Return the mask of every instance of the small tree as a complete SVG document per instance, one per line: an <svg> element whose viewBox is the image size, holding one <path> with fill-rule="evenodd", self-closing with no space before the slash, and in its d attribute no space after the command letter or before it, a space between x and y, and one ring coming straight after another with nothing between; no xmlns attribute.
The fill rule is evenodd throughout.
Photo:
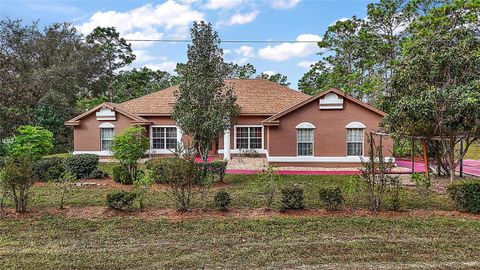
<svg viewBox="0 0 480 270"><path fill-rule="evenodd" d="M35 160L39 159L44 155L48 154L48 153L53 147L52 139L54 135L49 131L41 127L27 125L25 126L20 126L16 131L17 134L13 137L11 144L9 146L9 154L13 156L27 156Z"/></svg>
<svg viewBox="0 0 480 270"><path fill-rule="evenodd" d="M35 180L33 169L33 164L32 159L26 156L10 157L6 160L5 165L0 174L0 182L4 196L11 197L14 201L16 209L16 212L21 213L26 212L28 201L30 194L30 188L33 184Z"/></svg>
<svg viewBox="0 0 480 270"><path fill-rule="evenodd" d="M368 160L362 160L361 177L365 182L366 184L368 196L370 203L370 208L372 211L376 211L380 210L382 201L386 190L390 184L395 182L395 177L390 174L395 165L392 160L385 160L383 153L382 140L382 136L379 136L380 144L377 146L375 142L375 135L371 133L366 137L369 144Z"/></svg>
<svg viewBox="0 0 480 270"><path fill-rule="evenodd" d="M271 210L271 206L274 200L277 189L278 173L277 175L274 171L274 167L272 166L268 166L268 168L262 170L259 174L257 178L258 180L258 184L260 187L260 196L264 197L265 199L265 207L267 211Z"/></svg>
<svg viewBox="0 0 480 270"><path fill-rule="evenodd" d="M70 171L65 171L60 178L55 180L55 182L58 186L60 190L60 203L59 208L63 210L64 209L64 205L65 199L67 195L71 190L74 185L77 181L77 176L76 178L75 174Z"/></svg>
<svg viewBox="0 0 480 270"><path fill-rule="evenodd" d="M173 109L172 117L185 134L190 135L196 144L204 165L203 175L205 176L208 162L208 154L211 145L225 130L229 129L233 120L236 116L238 112L238 107L235 103L236 99L232 88L225 85L224 80L228 72L228 68L223 61L223 54L222 50L219 46L220 40L217 32L213 31L211 24L203 22L194 22L193 27L191 30L192 45L188 45L188 49L187 54L188 60L186 64L177 65L177 71L180 77L180 81L179 90L174 93L177 99Z"/></svg>
<svg viewBox="0 0 480 270"><path fill-rule="evenodd" d="M149 145L148 138L145 137L145 128L138 126L126 128L120 135L115 136L112 150L115 158L118 159L121 165L128 173L133 181L137 180L138 172L138 162L143 156L148 149Z"/></svg>
<svg viewBox="0 0 480 270"><path fill-rule="evenodd" d="M139 205L140 209L144 209L144 201L148 192L155 181L154 180L153 173L152 171L147 169L141 175L138 179L134 181L134 184L138 192L138 197Z"/></svg>

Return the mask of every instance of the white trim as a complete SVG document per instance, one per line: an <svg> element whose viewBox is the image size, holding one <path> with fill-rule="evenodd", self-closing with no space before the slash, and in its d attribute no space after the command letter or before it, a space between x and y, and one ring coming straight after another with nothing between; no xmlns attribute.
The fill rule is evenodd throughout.
<svg viewBox="0 0 480 270"><path fill-rule="evenodd" d="M240 154L240 150L243 153L251 151L254 151L259 154L268 154L267 150L263 149L230 149L230 153L233 154ZM219 149L218 152L218 154L224 154L225 149Z"/></svg>
<svg viewBox="0 0 480 270"><path fill-rule="evenodd" d="M173 154L174 152L174 150L172 149L151 149L146 151L146 154Z"/></svg>
<svg viewBox="0 0 480 270"><path fill-rule="evenodd" d="M315 148L315 129L309 128L304 128L307 130L312 130L312 149L312 154L307 156L308 155L299 155L298 152L299 149L298 144L299 144L298 137L298 133L299 129L296 130L296 153L298 157L312 157L314 156ZM302 143L311 143L309 142L299 142Z"/></svg>
<svg viewBox="0 0 480 270"><path fill-rule="evenodd" d="M98 126L100 128L115 128L115 125L114 125L110 123L103 123Z"/></svg>
<svg viewBox="0 0 480 270"><path fill-rule="evenodd" d="M352 122L348 124L344 127L347 129L365 129L366 127L367 126L360 122Z"/></svg>
<svg viewBox="0 0 480 270"><path fill-rule="evenodd" d="M245 149L248 150L254 150L258 152L258 150L263 150L264 148L264 127L261 125L234 125L234 149L237 149L237 127L261 127L261 148L249 149ZM248 141L249 139L248 144L250 144L250 136L249 134ZM231 151L231 153L235 153L233 152ZM243 149L241 150L246 150L244 149ZM250 132L249 133L250 135Z"/></svg>
<svg viewBox="0 0 480 270"><path fill-rule="evenodd" d="M230 145L230 129L226 129L224 132L224 147L223 152L224 156L224 160L229 160L231 159L230 150L231 146ZM220 149L219 150L220 152Z"/></svg>
<svg viewBox="0 0 480 270"><path fill-rule="evenodd" d="M332 92L330 93L329 93L319 100L319 108L320 110L327 109L343 109L343 105L344 101L342 97L339 97L336 93Z"/></svg>
<svg viewBox="0 0 480 270"><path fill-rule="evenodd" d="M171 127L175 127L177 132L176 137L177 135L177 144L182 142L181 141L183 133L180 129L180 128L175 125L150 125L149 130L149 138L150 148L148 152L148 153L155 154L171 154L174 149L153 149L153 128L155 127L166 128ZM166 145L166 140L165 142L165 147Z"/></svg>
<svg viewBox="0 0 480 270"><path fill-rule="evenodd" d="M308 122L303 122L299 124L294 128L299 129L315 129L316 127L312 124Z"/></svg>
<svg viewBox="0 0 480 270"><path fill-rule="evenodd" d="M365 153L365 128L346 128L346 155L349 157L355 157L355 155L348 155L348 143L359 143L359 141L348 141L348 130L351 129L361 129L362 131L362 139L363 139L361 143L362 143L362 155L366 154ZM357 122L352 122L355 123L359 123Z"/></svg>
<svg viewBox="0 0 480 270"><path fill-rule="evenodd" d="M267 153L267 162L302 162L311 163L315 162L322 163L361 163L363 159L363 161L369 161L368 157L353 156L339 157L324 157L302 156L296 156L298 157L290 156L269 156ZM384 161L390 161L395 162L395 159L392 157L384 157Z"/></svg>
<svg viewBox="0 0 480 270"><path fill-rule="evenodd" d="M72 155L85 154L94 154L100 156L113 156L113 152L111 151L73 151Z"/></svg>
<svg viewBox="0 0 480 270"><path fill-rule="evenodd" d="M107 107L104 107L99 110L101 111L96 112L96 119L101 121L104 120L116 120L115 111L114 111Z"/></svg>

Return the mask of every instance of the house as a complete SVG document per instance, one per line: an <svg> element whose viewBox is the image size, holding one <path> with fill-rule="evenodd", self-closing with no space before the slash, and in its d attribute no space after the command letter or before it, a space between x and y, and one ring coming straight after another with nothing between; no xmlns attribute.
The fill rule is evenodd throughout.
<svg viewBox="0 0 480 270"><path fill-rule="evenodd" d="M266 156L269 163L284 166L304 166L347 167L358 166L365 155L368 147L365 133L378 129L381 120L385 113L336 89L331 89L314 96L310 96L264 79L225 80L226 84L232 86L237 96L237 102L241 109L240 114L234 125L213 143L210 154L229 159L233 156L245 151L254 151L260 155ZM179 143L187 139L171 117L171 112L175 102L174 92L179 86L174 86L120 104L104 103L66 122L74 128L74 154L91 153L106 157L111 156L111 148L114 135L120 133L127 127L134 125L144 126L150 140L149 155L170 155L173 148ZM393 143L390 139L386 139L382 145L386 157L392 152Z"/></svg>

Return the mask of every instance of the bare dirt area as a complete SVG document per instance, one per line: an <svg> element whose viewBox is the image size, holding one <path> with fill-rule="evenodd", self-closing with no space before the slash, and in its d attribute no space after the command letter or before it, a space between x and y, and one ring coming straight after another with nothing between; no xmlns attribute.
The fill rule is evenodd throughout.
<svg viewBox="0 0 480 270"><path fill-rule="evenodd" d="M132 210L120 211L98 206L89 206L87 207L68 207L62 210L56 207L52 207L41 209L36 209L23 214L15 213L13 208L4 209L1 214L4 218L17 219L26 219L37 218L50 215L68 218L77 218L90 220L121 217L133 217L148 220L165 219L173 222L178 221L194 219L227 218L241 218L250 219L279 217L292 218L311 218L334 217L368 217L391 218L416 218L439 217L480 220L480 215L478 215L456 211L428 210L381 211L377 212L372 212L365 209L350 210L346 209L334 211L329 211L322 209L315 209L293 210L282 212L273 210L269 211L262 208L248 209L233 209L226 211L194 209L184 212L180 212L174 209L166 209L150 208L142 210Z"/></svg>

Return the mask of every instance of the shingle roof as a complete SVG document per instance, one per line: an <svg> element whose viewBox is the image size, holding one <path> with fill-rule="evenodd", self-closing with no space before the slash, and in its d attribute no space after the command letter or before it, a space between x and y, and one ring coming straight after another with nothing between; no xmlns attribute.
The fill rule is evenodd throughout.
<svg viewBox="0 0 480 270"><path fill-rule="evenodd" d="M225 81L226 85L232 86L237 97L237 103L241 109L241 114L251 114L272 115L284 110L297 103L310 97L309 95L303 93L264 79L235 79ZM125 110L131 113L140 115L159 114L170 114L174 105L175 101L174 91L178 89L178 86L173 86L120 104L119 105Z"/></svg>

